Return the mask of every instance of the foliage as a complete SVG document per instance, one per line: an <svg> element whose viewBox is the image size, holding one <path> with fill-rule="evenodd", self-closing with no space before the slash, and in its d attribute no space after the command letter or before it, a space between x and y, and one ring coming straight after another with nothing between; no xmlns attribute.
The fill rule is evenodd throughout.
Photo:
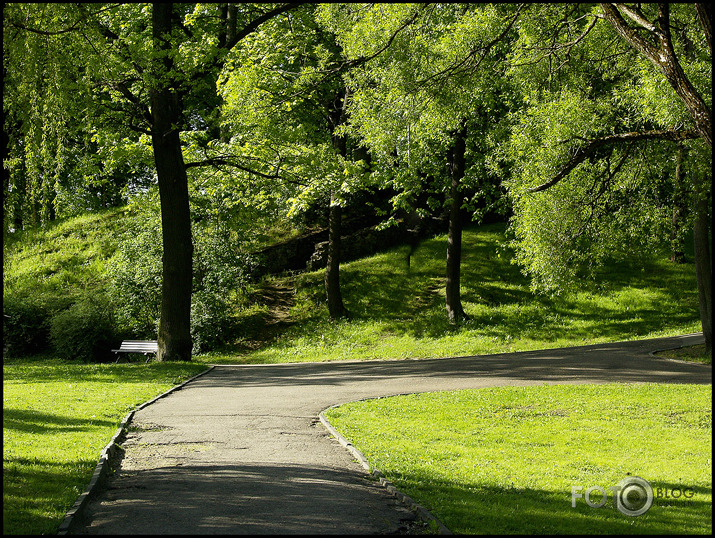
<svg viewBox="0 0 715 538"><path fill-rule="evenodd" d="M353 155L350 147L344 152L339 148L337 127L340 123L345 89L339 74L341 52L332 35L322 30L315 20L315 6L307 5L291 12L289 17L270 21L263 26L262 31L249 36L240 50L231 52L219 82L219 90L224 102L224 126L231 135L230 154L237 156L250 155L264 173L251 176L255 191L262 197L281 197L289 219L298 219L316 205L326 208L331 192L337 192L339 201L345 207L349 195L369 185L359 156Z"/></svg>
<svg viewBox="0 0 715 538"><path fill-rule="evenodd" d="M191 327L195 353L213 349L225 343L235 336L236 326L234 316L236 306L242 302L251 274L257 263L252 256L241 251L236 235L222 225L204 227L201 231L195 234L196 240L194 266L194 290L192 297Z"/></svg>
<svg viewBox="0 0 715 538"><path fill-rule="evenodd" d="M326 418L399 489L427 508L455 534L553 534L710 533L712 529L711 502L712 474L712 389L708 385L611 384L534 387L504 387L399 396L346 404L329 410ZM654 489L654 502L647 514L631 519L613 508L610 488L629 475L645 478ZM572 486L582 486L582 493L592 486L607 488L609 503L600 509L590 508L582 499L571 507ZM663 490L680 489L678 498L665 497ZM687 487L693 495L687 498L681 494Z"/></svg>
<svg viewBox="0 0 715 538"><path fill-rule="evenodd" d="M106 6L78 6L67 4L16 4L7 4L3 11L4 89L5 130L11 143L4 165L8 173L8 195L5 199L5 230L46 223L54 219L124 204L129 190L146 185L151 156L127 122L116 122L121 84L110 80L115 77L120 78L116 57L106 54L101 62L84 61L98 54L96 48L104 39L101 24L92 24L93 15L107 22Z"/></svg>
<svg viewBox="0 0 715 538"><path fill-rule="evenodd" d="M500 62L508 40L504 35L514 14L514 5L482 6L398 4L367 5L321 5L320 20L329 30L334 32L348 59L357 65L346 74L347 83L351 89L350 122L344 129L357 137L369 148L376 180L393 188L396 193L393 202L395 209L417 209L423 214L440 210L444 201L442 195L450 178L447 172L447 155L456 132L465 127L467 139L467 164L462 189L473 194L472 211L482 205L478 218L484 213L483 206L497 205L501 194L494 186L498 181L486 164L486 157L504 134L500 126L501 117L511 104L511 90L503 77Z"/></svg>
<svg viewBox="0 0 715 538"><path fill-rule="evenodd" d="M611 135L662 129L676 130L692 122L684 105L660 73L649 62L624 43L609 24L599 18L599 7L569 4L540 4L531 6L517 22L518 40L509 53L510 75L527 110L511 112L511 141L499 149L502 169L510 172L506 184L515 213L511 223L516 260L532 279L535 288L557 293L574 286L609 259L617 259L629 254L650 252L667 244L670 237L680 237L691 225L690 202L694 178L711 168L711 154L700 140L679 143L687 154L681 186L674 183L679 144L671 141L645 140L606 145L593 152L555 184L539 192L530 191L557 177L589 142ZM692 6L683 4L672 9L673 38L684 68L704 96L711 96L711 65ZM674 210L684 215L674 221Z"/></svg>
<svg viewBox="0 0 715 538"><path fill-rule="evenodd" d="M80 360L86 362L103 362L109 360L112 356L110 351L112 347L118 345L114 335L115 329L113 318L113 305L106 295L95 293L88 293L68 308L55 314L50 321L50 338L53 348L59 357L66 360Z"/></svg>
<svg viewBox="0 0 715 538"><path fill-rule="evenodd" d="M111 282L110 291L116 306L117 329L119 333L145 339L156 339L161 296L161 261L162 245L160 224L155 212L145 211L126 219L126 225L117 250L108 267L108 275Z"/></svg>

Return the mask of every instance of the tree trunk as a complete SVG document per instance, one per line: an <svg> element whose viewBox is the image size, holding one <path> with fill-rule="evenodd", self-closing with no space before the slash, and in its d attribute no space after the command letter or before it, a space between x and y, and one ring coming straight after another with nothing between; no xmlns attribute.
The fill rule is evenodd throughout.
<svg viewBox="0 0 715 538"><path fill-rule="evenodd" d="M328 255L325 276L325 285L329 315L330 319L346 318L350 315L343 303L340 286L340 267L342 223L342 208L337 199L337 193L333 191L331 195L329 213L329 234ZM347 88L341 99L336 99L340 104L333 107L329 114L331 123L333 149L343 157L347 157L347 144L344 136L335 135L336 128L346 120L346 102L348 95Z"/></svg>
<svg viewBox="0 0 715 538"><path fill-rule="evenodd" d="M698 290L700 317L705 341L706 351L712 351L712 280L708 209L708 200L711 195L711 182L696 172L695 183L695 204L694 243L696 274Z"/></svg>
<svg viewBox="0 0 715 538"><path fill-rule="evenodd" d="M673 205L671 219L671 232L670 236L671 250L671 262L680 264L685 262L685 258L683 233L686 213L686 194L684 184L683 172L685 152L686 151L682 144L679 143L676 156L676 166L674 180Z"/></svg>
<svg viewBox="0 0 715 538"><path fill-rule="evenodd" d="M334 193L331 193L331 198L329 214L329 238L327 264L325 274L325 284L328 308L330 319L336 319L348 317L348 312L343 303L340 287L340 279L339 275L342 227L342 208L337 201Z"/></svg>
<svg viewBox="0 0 715 538"><path fill-rule="evenodd" d="M454 147L452 151L450 161L451 183L450 190L448 239L446 269L446 307L450 324L457 324L461 321L469 319L462 307L460 288L462 230L461 211L463 197L460 187L460 183L465 171L465 153L466 149L464 127L456 134Z"/></svg>
<svg viewBox="0 0 715 538"><path fill-rule="evenodd" d="M172 3L154 3L153 8L153 36L161 58L155 74L157 82L150 94L152 121L152 141L160 194L163 246L162 292L157 361L191 360L192 346L190 323L193 249L189 205L188 182L180 143L181 101L176 89L172 89L171 76L173 65L170 53L171 43L163 37L171 33Z"/></svg>

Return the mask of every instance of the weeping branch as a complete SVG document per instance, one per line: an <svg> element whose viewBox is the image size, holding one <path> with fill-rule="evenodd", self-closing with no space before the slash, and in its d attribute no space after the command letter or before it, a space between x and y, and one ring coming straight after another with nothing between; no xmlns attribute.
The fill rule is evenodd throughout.
<svg viewBox="0 0 715 538"><path fill-rule="evenodd" d="M647 140L666 140L676 142L691 139L696 139L701 137L698 131L689 129L685 130L670 129L668 130L656 130L652 131L624 133L602 137L590 140L580 147L566 165L552 178L548 181L542 184L527 190L527 192L534 193L543 191L555 185L563 179L580 164L585 160L596 153L601 148L614 144L621 144Z"/></svg>

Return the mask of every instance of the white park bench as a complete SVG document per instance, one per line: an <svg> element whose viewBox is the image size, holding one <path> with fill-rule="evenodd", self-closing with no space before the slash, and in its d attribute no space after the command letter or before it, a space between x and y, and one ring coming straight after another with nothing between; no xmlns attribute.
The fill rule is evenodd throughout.
<svg viewBox="0 0 715 538"><path fill-rule="evenodd" d="M140 353L148 357L145 362L147 362L152 358L150 354L155 354L158 350L158 342L154 340L149 341L135 340L124 340L121 344L119 349L110 350L115 353L117 357L115 363L119 362L120 353Z"/></svg>

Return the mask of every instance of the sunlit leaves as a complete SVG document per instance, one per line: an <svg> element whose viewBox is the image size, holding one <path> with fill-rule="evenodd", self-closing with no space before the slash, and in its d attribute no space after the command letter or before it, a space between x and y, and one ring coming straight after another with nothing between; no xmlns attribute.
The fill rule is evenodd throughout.
<svg viewBox="0 0 715 538"><path fill-rule="evenodd" d="M711 167L711 158L703 155L700 141L686 144L690 151L684 170L684 186L674 186L677 145L669 142L647 142L604 146L591 154L557 183L541 192L527 192L538 185L544 185L566 168L573 157L589 141L615 133L640 132L658 128L675 129L692 124L685 107L660 72L619 37L608 23L599 19L598 7L564 4L536 4L518 22L519 38L509 57L510 75L520 89L525 110L511 116L512 134L509 144L500 148L501 164L493 163L512 174L507 184L515 213L511 223L517 261L531 277L534 287L558 292L575 286L605 260L636 252L646 256L664 246L670 234L682 236L690 201L686 199L696 170ZM679 5L671 12L673 35L685 71L692 76L709 100L711 93L711 60L705 51L692 6ZM684 215L674 225L673 217L676 206ZM643 5L643 9L654 16L656 7Z"/></svg>

